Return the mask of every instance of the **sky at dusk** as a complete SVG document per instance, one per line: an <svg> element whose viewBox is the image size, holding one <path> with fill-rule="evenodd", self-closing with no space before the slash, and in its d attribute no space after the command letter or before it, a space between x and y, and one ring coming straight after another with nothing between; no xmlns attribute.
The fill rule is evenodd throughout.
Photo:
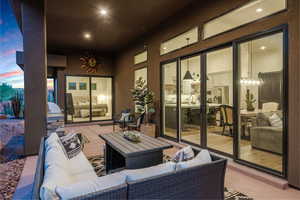
<svg viewBox="0 0 300 200"><path fill-rule="evenodd" d="M22 35L16 22L16 20L12 10L7 0L0 0L0 84L4 82L11 85L15 88L23 88L23 72L17 64L16 66L16 51L22 51L23 47Z"/></svg>

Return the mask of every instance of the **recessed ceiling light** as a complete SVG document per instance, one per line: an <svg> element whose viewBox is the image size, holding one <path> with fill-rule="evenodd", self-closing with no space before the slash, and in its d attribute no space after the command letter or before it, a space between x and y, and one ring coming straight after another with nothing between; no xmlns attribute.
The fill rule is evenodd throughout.
<svg viewBox="0 0 300 200"><path fill-rule="evenodd" d="M102 16L106 16L107 14L107 10L105 9L100 9L100 13Z"/></svg>
<svg viewBox="0 0 300 200"><path fill-rule="evenodd" d="M262 12L264 10L261 8L257 8L256 11L258 13Z"/></svg>
<svg viewBox="0 0 300 200"><path fill-rule="evenodd" d="M266 46L261 46L260 48L261 50L265 50L266 48Z"/></svg>
<svg viewBox="0 0 300 200"><path fill-rule="evenodd" d="M84 38L88 39L92 38L91 37L90 33L84 33Z"/></svg>
<svg viewBox="0 0 300 200"><path fill-rule="evenodd" d="M164 50L167 50L167 47L163 47Z"/></svg>

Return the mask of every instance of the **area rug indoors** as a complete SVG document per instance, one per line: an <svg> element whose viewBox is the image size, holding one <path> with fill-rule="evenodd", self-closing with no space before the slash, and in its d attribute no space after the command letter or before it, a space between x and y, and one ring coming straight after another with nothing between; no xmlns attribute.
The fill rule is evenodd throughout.
<svg viewBox="0 0 300 200"><path fill-rule="evenodd" d="M106 175L105 168L104 157L101 155L97 156L93 156L88 158L89 161L93 167L96 173L99 177L104 176ZM224 192L225 200L253 200L253 198L248 197L248 196L236 191L228 190L230 189L225 188L225 194ZM171 160L170 156L166 155L164 155L164 162L167 162Z"/></svg>

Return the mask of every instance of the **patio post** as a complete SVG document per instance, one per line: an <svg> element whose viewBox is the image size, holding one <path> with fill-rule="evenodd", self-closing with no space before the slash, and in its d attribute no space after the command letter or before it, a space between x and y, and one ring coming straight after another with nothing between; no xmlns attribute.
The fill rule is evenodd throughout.
<svg viewBox="0 0 300 200"><path fill-rule="evenodd" d="M24 88L25 110L25 138L24 151L25 155L33 155L38 153L39 146L41 137L46 135L47 98L47 75L46 32L46 19L45 0L35 1L37 0L24 0L22 3L22 26L23 38L24 60Z"/></svg>

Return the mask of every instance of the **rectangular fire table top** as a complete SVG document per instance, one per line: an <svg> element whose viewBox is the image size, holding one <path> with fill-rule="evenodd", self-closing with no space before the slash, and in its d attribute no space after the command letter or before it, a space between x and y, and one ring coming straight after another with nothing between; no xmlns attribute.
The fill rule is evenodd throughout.
<svg viewBox="0 0 300 200"><path fill-rule="evenodd" d="M140 136L140 142L133 142L123 137L123 132L113 132L115 133L102 134L98 136L101 138L109 145L121 154L122 156L127 157L137 156L138 155L145 154L157 151L161 151L165 149L171 148L174 146L173 145L155 138L151 137L141 133Z"/></svg>

